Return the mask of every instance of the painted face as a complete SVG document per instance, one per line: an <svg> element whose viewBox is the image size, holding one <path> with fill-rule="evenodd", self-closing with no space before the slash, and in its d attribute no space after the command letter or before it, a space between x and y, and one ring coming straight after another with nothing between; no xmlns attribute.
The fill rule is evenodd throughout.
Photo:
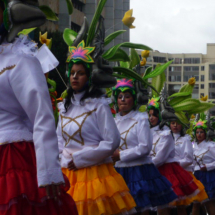
<svg viewBox="0 0 215 215"><path fill-rule="evenodd" d="M117 103L122 115L124 115L130 112L132 109L134 105L134 100L132 94L129 92L120 92L118 96Z"/></svg>
<svg viewBox="0 0 215 215"><path fill-rule="evenodd" d="M206 135L204 130L200 128L199 127L196 131L196 138L199 143L205 140L206 139Z"/></svg>
<svg viewBox="0 0 215 215"><path fill-rule="evenodd" d="M181 132L182 128L182 126L179 122L175 121L172 121L170 124L171 131L174 133L178 133Z"/></svg>
<svg viewBox="0 0 215 215"><path fill-rule="evenodd" d="M150 110L149 113L149 119L151 126L156 126L158 124L159 118L155 116L154 115L154 110Z"/></svg>
<svg viewBox="0 0 215 215"><path fill-rule="evenodd" d="M88 80L87 73L86 75L85 67L81 64L74 64L72 67L70 77L70 83L72 88L76 93L82 90L86 84Z"/></svg>

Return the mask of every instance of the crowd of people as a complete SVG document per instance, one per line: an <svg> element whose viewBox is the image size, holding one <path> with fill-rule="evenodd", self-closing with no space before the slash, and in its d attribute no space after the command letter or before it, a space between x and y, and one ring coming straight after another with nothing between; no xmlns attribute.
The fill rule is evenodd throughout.
<svg viewBox="0 0 215 215"><path fill-rule="evenodd" d="M171 214L174 207L179 215L187 215L186 208L192 204L192 215L200 215L201 208L210 215L215 215L215 145L212 137L207 131L214 132L208 120L197 119L193 126L194 140L186 133L187 127L175 113L174 109L169 105L165 91L160 92L160 96L149 99L144 112L139 112L138 86L138 80L131 79L128 73L120 79L113 78L113 70L101 56L102 52L96 45L83 39L86 25L69 49L67 62L68 74L68 84L67 95L63 101L58 104L59 118L56 130L53 112L46 80L44 73L48 72L57 66L57 60L45 45L38 50L34 42L26 36L17 37L17 32L26 27L40 26L44 19L37 6L37 0L33 0L27 3L19 1L8 1L9 21L5 22L5 2L0 4L0 87L0 193L0 215L62 215L85 215L138 214L147 215L154 213L161 215ZM21 29L15 13L21 9L29 13L22 20ZM105 87L112 88L112 98L108 98L103 89ZM110 106L111 101L115 104L117 115L113 117Z"/></svg>

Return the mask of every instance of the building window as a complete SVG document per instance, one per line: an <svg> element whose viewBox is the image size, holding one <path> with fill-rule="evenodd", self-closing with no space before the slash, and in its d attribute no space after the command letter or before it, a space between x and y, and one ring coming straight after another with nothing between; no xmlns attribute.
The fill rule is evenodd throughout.
<svg viewBox="0 0 215 215"><path fill-rule="evenodd" d="M204 71L205 69L205 67L203 66L201 66L201 71Z"/></svg>
<svg viewBox="0 0 215 215"><path fill-rule="evenodd" d="M165 57L161 57L153 56L154 62L162 63L166 63L166 58Z"/></svg>
<svg viewBox="0 0 215 215"><path fill-rule="evenodd" d="M209 65L209 80L215 80L215 65Z"/></svg>
<svg viewBox="0 0 215 215"><path fill-rule="evenodd" d="M215 83L209 83L209 88L215 88Z"/></svg>
<svg viewBox="0 0 215 215"><path fill-rule="evenodd" d="M199 64L200 62L200 58L184 58L184 64Z"/></svg>
<svg viewBox="0 0 215 215"><path fill-rule="evenodd" d="M180 66L170 66L169 69L170 72L181 72L181 68L183 67Z"/></svg>
<svg viewBox="0 0 215 215"><path fill-rule="evenodd" d="M204 79L204 75L201 75L201 80L203 83Z"/></svg>
<svg viewBox="0 0 215 215"><path fill-rule="evenodd" d="M173 64L182 64L182 58L169 58L168 60L170 61L174 59Z"/></svg>
<svg viewBox="0 0 215 215"><path fill-rule="evenodd" d="M78 0L72 0L73 7L80 11L83 11L83 6L84 4Z"/></svg>
<svg viewBox="0 0 215 215"><path fill-rule="evenodd" d="M215 92L209 92L209 99L215 99Z"/></svg>
<svg viewBox="0 0 215 215"><path fill-rule="evenodd" d="M201 93L200 96L201 98L201 96L204 97L204 93Z"/></svg>
<svg viewBox="0 0 215 215"><path fill-rule="evenodd" d="M187 72L195 72L193 71L198 72L199 72L199 67L197 66L184 66L184 71Z"/></svg>
<svg viewBox="0 0 215 215"><path fill-rule="evenodd" d="M204 89L204 84L201 84L201 89Z"/></svg>
<svg viewBox="0 0 215 215"><path fill-rule="evenodd" d="M184 75L184 77L183 81L186 82L190 79L190 78L195 77L196 81L199 81L199 76L197 75Z"/></svg>
<svg viewBox="0 0 215 215"><path fill-rule="evenodd" d="M168 94L171 95L177 92L178 92L178 91L181 87L181 85L177 84L169 84L168 89Z"/></svg>
<svg viewBox="0 0 215 215"><path fill-rule="evenodd" d="M181 82L181 76L169 76L169 81L172 82Z"/></svg>
<svg viewBox="0 0 215 215"><path fill-rule="evenodd" d="M199 89L199 85L197 84L195 85L194 86L194 90L198 90Z"/></svg>

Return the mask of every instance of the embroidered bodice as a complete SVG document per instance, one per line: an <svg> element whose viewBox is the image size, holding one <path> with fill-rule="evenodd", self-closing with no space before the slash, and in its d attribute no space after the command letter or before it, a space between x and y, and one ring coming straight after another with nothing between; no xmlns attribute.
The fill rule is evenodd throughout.
<svg viewBox="0 0 215 215"><path fill-rule="evenodd" d="M175 134L174 132L173 137L174 135L175 145L175 157L179 162L180 164L185 170L190 171L192 172L194 167L193 164L194 159L193 156L193 149L192 144L190 140L191 139L189 135L182 136L179 134Z"/></svg>
<svg viewBox="0 0 215 215"><path fill-rule="evenodd" d="M194 148L194 161L195 165L194 169L195 171L198 170L203 167L206 166L207 170L209 171L215 169L215 146L214 142L210 141L203 140L200 144L194 143L195 147Z"/></svg>
<svg viewBox="0 0 215 215"><path fill-rule="evenodd" d="M58 126L57 130L59 147L61 160L61 166L66 168L69 162L73 159L76 167L81 168L107 162L112 162L110 157L115 150L119 145L120 137L110 110L108 100L104 97L96 99L85 99L82 104L80 101L84 93L74 94L74 99L71 100L72 104L66 113L65 111L63 102L59 104L60 113Z"/></svg>
<svg viewBox="0 0 215 215"><path fill-rule="evenodd" d="M175 146L173 137L169 128L166 126L163 127L163 130L159 130L159 125L152 128L151 129L153 137L153 142L152 149L150 154L154 163L157 167L163 165L161 164L174 162L177 160L173 157L175 157Z"/></svg>
<svg viewBox="0 0 215 215"><path fill-rule="evenodd" d="M120 161L116 162L116 167L133 166L149 163L153 163L149 154L151 150L152 144L152 135L150 131L147 113L143 113L136 111L132 111L127 114L123 116L119 114L116 115L116 119L115 120L116 124L121 136L121 140L119 149L120 151Z"/></svg>

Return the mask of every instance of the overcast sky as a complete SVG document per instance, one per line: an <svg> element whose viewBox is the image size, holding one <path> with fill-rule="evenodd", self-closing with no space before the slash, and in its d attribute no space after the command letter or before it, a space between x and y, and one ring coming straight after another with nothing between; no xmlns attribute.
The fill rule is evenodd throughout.
<svg viewBox="0 0 215 215"><path fill-rule="evenodd" d="M161 52L174 53L206 53L206 43L215 43L215 0L143 0L130 0L130 8L133 9L133 16L136 18L133 24L136 28L130 30L130 36L131 42L142 43L149 46L153 49Z"/></svg>

